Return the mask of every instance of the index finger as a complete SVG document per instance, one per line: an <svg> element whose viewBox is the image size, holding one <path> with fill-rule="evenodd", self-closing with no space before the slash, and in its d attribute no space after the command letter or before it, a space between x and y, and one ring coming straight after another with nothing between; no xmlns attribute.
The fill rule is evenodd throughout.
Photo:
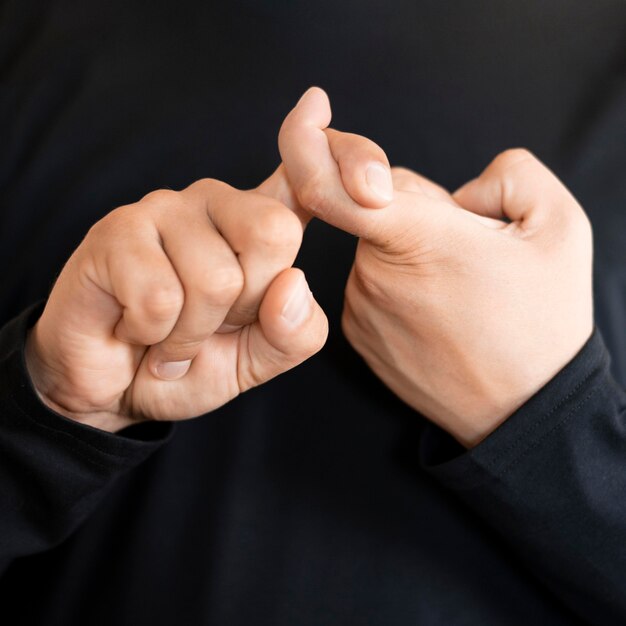
<svg viewBox="0 0 626 626"><path fill-rule="evenodd" d="M327 129L331 119L331 110L327 95L320 88L314 87L307 91L286 118L279 133L279 148L290 183L302 207L318 218L354 235L373 241L384 238L394 204L375 210L367 208L356 202L346 190L349 186L353 194L362 199L355 190L358 184L354 181L355 167L348 162L366 162L374 160L387 162L383 151L368 140L354 135L350 136ZM352 182L346 185L342 177L342 163L346 178Z"/></svg>

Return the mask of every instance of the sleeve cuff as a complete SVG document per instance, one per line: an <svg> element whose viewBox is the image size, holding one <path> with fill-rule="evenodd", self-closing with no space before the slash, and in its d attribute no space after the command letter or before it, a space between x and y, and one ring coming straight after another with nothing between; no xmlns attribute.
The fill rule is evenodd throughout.
<svg viewBox="0 0 626 626"><path fill-rule="evenodd" d="M457 490L473 489L486 482L499 480L524 460L551 440L554 434L567 425L569 420L581 412L600 387L598 379L609 372L609 355L599 332L596 328L592 335L576 356L550 381L485 439L472 449L466 450L450 435L430 422L425 425L419 443L419 457L421 466L442 483Z"/></svg>

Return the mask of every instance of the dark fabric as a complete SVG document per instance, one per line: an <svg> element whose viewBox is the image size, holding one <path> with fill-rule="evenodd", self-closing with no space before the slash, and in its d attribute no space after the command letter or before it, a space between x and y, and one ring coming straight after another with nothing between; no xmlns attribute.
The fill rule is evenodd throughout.
<svg viewBox="0 0 626 626"><path fill-rule="evenodd" d="M41 407L26 378L21 347L25 330L40 309L32 308L0 330L0 560L9 563L0 579L1 616L19 615L19 624L72 625L76 624L347 625L623 624L626 620L624 466L626 462L623 387L626 383L626 210L626 5L622 0L397 2L280 0L105 2L6 0L0 4L0 321L4 323L45 297L64 262L92 224L110 210L159 187L178 188L207 175L243 188L257 184L277 165L276 135L282 118L307 86L318 83L330 92L336 127L368 135L385 147L393 163L409 166L452 188L477 174L500 149L526 145L559 174L589 212L595 231L596 320L613 363L598 333L562 373L475 450L466 453L398 400L378 382L342 337L339 323L343 289L355 246L352 238L317 222L308 227L298 263L332 322L328 345L312 360L202 418L178 424L166 445L167 425L148 425L113 436L68 421Z"/></svg>
<svg viewBox="0 0 626 626"><path fill-rule="evenodd" d="M626 394L609 373L608 354L597 331L574 360L488 438L469 452L453 455L449 436L438 429L427 426L421 440L423 466L455 493L513 546L531 570L569 605L575 607L595 623L622 624L626 616L626 586L624 582L626 567L624 500L620 496L626 492L626 474L623 469L626 446Z"/></svg>
<svg viewBox="0 0 626 626"><path fill-rule="evenodd" d="M0 481L2 497L0 521L0 571L5 569L11 560L48 549L65 539L92 511L103 495L103 491L122 473L142 461L165 441L172 429L172 424L151 422L127 428L115 435L79 424L47 409L39 400L33 389L25 367L23 346L27 328L40 316L42 306L34 305L0 331Z"/></svg>

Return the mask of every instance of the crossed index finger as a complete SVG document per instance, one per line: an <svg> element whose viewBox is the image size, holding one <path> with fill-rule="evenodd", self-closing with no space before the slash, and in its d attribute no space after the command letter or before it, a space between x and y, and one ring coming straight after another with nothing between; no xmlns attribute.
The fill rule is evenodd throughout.
<svg viewBox="0 0 626 626"><path fill-rule="evenodd" d="M279 133L279 147L288 178L302 207L313 215L334 226L375 243L386 238L386 233L394 220L392 216L394 210L392 181L387 158L383 150L370 140L360 136L327 129L331 119L331 110L327 95L320 88L314 87L307 91L286 118Z"/></svg>

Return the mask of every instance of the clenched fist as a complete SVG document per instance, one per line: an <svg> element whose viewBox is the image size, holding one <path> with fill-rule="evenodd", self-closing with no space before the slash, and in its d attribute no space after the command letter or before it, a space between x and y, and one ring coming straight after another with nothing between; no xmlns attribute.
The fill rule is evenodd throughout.
<svg viewBox="0 0 626 626"><path fill-rule="evenodd" d="M331 114L327 96L314 88L287 118L279 139L281 154L292 189L307 212L360 238L353 267L346 289L343 325L346 336L370 367L398 396L469 447L483 439L536 392L575 356L592 332L591 229L584 212L564 186L542 163L524 149L502 153L480 176L453 194L409 170L393 168L395 194L389 206L373 210L353 201L354 196L342 178L344 169L337 156L349 162L349 156L336 141L336 131L328 129Z"/></svg>
<svg viewBox="0 0 626 626"><path fill-rule="evenodd" d="M162 190L151 193L135 204L118 208L94 225L59 275L43 313L30 334L27 345L27 365L36 388L46 404L69 417L113 432L140 419L171 420L195 416L217 408L240 393L293 367L320 349L326 339L327 323L324 313L313 299L302 272L291 267L301 244L303 225L293 211L280 202L257 191L240 191L215 180L200 180L180 192Z"/></svg>

